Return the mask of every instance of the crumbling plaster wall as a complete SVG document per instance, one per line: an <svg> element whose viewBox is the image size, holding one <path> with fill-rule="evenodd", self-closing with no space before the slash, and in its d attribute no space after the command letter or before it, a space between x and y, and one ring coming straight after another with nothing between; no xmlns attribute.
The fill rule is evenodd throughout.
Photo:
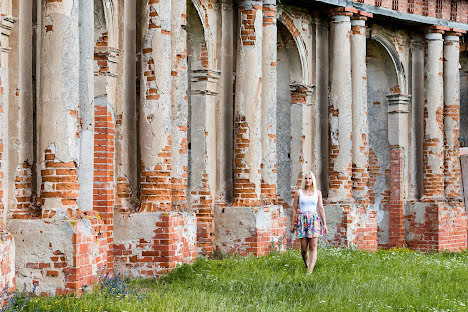
<svg viewBox="0 0 468 312"><path fill-rule="evenodd" d="M393 64L387 52L381 44L372 40L367 40L367 47L368 94L369 150L369 158L370 198L372 209L378 211L379 239L380 244L388 244L388 208L389 184L390 148L388 140L387 104L387 100L386 96L398 85Z"/></svg>
<svg viewBox="0 0 468 312"><path fill-rule="evenodd" d="M460 99L460 140L463 147L468 147L468 51L460 53L460 82L461 86Z"/></svg>

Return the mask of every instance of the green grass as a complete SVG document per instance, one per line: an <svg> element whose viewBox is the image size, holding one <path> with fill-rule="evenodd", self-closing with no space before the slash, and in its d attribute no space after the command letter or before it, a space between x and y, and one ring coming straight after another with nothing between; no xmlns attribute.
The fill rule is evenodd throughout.
<svg viewBox="0 0 468 312"><path fill-rule="evenodd" d="M461 254L423 254L406 250L382 251L371 253L353 250L344 250L332 248L320 248L316 269L312 275L306 275L299 252L295 251L274 254L260 258L250 257L229 257L219 260L198 259L194 265L182 265L171 274L159 280L135 280L129 282L129 288L134 290L133 294L121 297L106 296L102 291L96 291L78 298L72 296L64 297L41 298L32 300L24 311L102 311L319 311L468 311L468 251Z"/></svg>

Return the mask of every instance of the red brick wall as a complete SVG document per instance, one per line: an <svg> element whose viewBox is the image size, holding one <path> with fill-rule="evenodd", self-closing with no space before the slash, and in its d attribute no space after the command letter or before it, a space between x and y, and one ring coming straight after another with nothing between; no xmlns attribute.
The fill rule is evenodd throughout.
<svg viewBox="0 0 468 312"><path fill-rule="evenodd" d="M156 221L152 229L152 236L150 240L140 238L138 242L130 241L123 243L114 244L114 255L116 263L124 265L128 273L133 276L154 277L167 273L178 264L192 262L196 256L196 247L195 236L189 234L192 220L182 214L162 213L159 221Z"/></svg>
<svg viewBox="0 0 468 312"><path fill-rule="evenodd" d="M450 204L443 202L433 202L429 203L415 203L415 209L423 210L418 213L424 214L424 222L418 222L415 212L407 217L407 222L409 225L409 233L411 233L411 239L407 240L408 247L424 251L459 251L466 249L467 239L467 228L465 207L460 204Z"/></svg>
<svg viewBox="0 0 468 312"><path fill-rule="evenodd" d="M202 176L201 188L200 186L191 192L190 200L193 210L196 214L197 222L197 244L198 252L203 255L211 255L213 251L214 230L213 221L213 201L210 189L208 185L208 176L205 172Z"/></svg>
<svg viewBox="0 0 468 312"><path fill-rule="evenodd" d="M44 165L44 169L41 170L42 181L41 188L41 204L43 205L47 198L55 198L60 199L62 205L66 207L68 206L77 207L78 194L79 188L77 169L76 163L72 161L68 162L60 162L55 160L55 156L50 149L46 149L44 157L45 161ZM55 211L51 211L43 209L42 214L42 218L50 218L55 215ZM72 211L68 209L69 216L71 217Z"/></svg>
<svg viewBox="0 0 468 312"><path fill-rule="evenodd" d="M255 184L250 182L249 175L250 177L250 170L246 161L245 156L249 147L250 140L249 137L249 128L244 116L237 116L235 120L234 127L235 148L234 155L235 168L234 173L235 180L234 185L234 206L256 206L260 204L259 194L257 194Z"/></svg>
<svg viewBox="0 0 468 312"><path fill-rule="evenodd" d="M17 203L16 206L9 211L9 217L16 219L24 219L31 218L35 212L37 217L37 211L31 211L32 195L32 166L25 162L17 169L15 180L15 195Z"/></svg>
<svg viewBox="0 0 468 312"><path fill-rule="evenodd" d="M397 146L393 146L390 151L390 190L389 213L389 235L390 247L400 247L405 246L404 217L404 189L403 185L404 173L404 151Z"/></svg>
<svg viewBox="0 0 468 312"><path fill-rule="evenodd" d="M355 2L369 4L405 13L409 13L443 19L450 20L451 14L453 14L452 9L453 0L352 0ZM456 21L462 23L467 23L467 12L468 2L464 1L458 1Z"/></svg>
<svg viewBox="0 0 468 312"><path fill-rule="evenodd" d="M115 199L114 191L115 187L114 172L114 152L115 144L114 121L112 115L105 106L95 106L94 165L93 209L100 221L93 224L96 233L98 233L99 254L101 259L102 265L106 265L108 269L112 270L112 252L111 252L113 240L113 223Z"/></svg>

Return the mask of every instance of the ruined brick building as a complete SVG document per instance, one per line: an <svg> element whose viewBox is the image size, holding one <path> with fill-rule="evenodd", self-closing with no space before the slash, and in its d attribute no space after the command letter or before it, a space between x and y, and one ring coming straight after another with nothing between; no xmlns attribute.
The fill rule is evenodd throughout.
<svg viewBox="0 0 468 312"><path fill-rule="evenodd" d="M0 205L2 213L0 255L0 287L38 283L38 292L56 294L79 292L103 266L130 276L157 276L194 257L219 251L261 255L273 249L287 248L291 193L301 184L304 172L314 170L324 194L330 232L323 240L332 244L370 249L404 246L421 250L460 250L467 247L467 219L462 199L460 154L468 144L468 0L134 0L0 0Z"/></svg>

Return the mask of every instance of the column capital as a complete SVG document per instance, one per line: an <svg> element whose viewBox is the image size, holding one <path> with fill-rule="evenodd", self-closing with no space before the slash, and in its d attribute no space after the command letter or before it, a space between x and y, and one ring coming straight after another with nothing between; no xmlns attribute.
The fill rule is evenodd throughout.
<svg viewBox="0 0 468 312"><path fill-rule="evenodd" d="M276 8L277 2L276 0L275 0L263 0L263 4L264 8L266 6L275 6Z"/></svg>
<svg viewBox="0 0 468 312"><path fill-rule="evenodd" d="M446 35L449 36L455 36L460 37L467 33L467 32L468 31L459 29L453 28L450 29L450 30L446 32Z"/></svg>
<svg viewBox="0 0 468 312"><path fill-rule="evenodd" d="M428 27L423 28L424 30L426 39L432 40L431 39L433 38L440 37L435 35L439 34L441 36L443 34L447 31L450 31L450 28L449 28L442 26L437 25L433 25Z"/></svg>
<svg viewBox="0 0 468 312"><path fill-rule="evenodd" d="M263 1L261 0L239 0L239 8L250 9L262 10Z"/></svg>
<svg viewBox="0 0 468 312"><path fill-rule="evenodd" d="M394 94L389 94L388 96L387 94L388 109L388 113L409 113L409 108L408 108L411 97L410 95Z"/></svg>
<svg viewBox="0 0 468 312"><path fill-rule="evenodd" d="M334 22L349 22L352 15L357 13L360 12L356 9L351 7L337 7L339 8L332 9L328 12L331 17L331 21Z"/></svg>
<svg viewBox="0 0 468 312"><path fill-rule="evenodd" d="M311 85L295 84L291 84L289 85L291 93L292 92L303 92L307 94L305 95L311 95L313 92L314 87L315 89L315 85Z"/></svg>
<svg viewBox="0 0 468 312"><path fill-rule="evenodd" d="M466 33L466 31L452 28L451 30L446 32L444 38L445 43L452 42L459 42L462 35Z"/></svg>
<svg viewBox="0 0 468 312"><path fill-rule="evenodd" d="M442 32L427 32L425 35L426 42L427 41L442 41L443 39Z"/></svg>
<svg viewBox="0 0 468 312"><path fill-rule="evenodd" d="M204 70L192 70L190 73L190 79L192 83L192 87L191 92L193 94L216 95L218 92L218 83L220 76L220 71L208 70L202 69Z"/></svg>
<svg viewBox="0 0 468 312"><path fill-rule="evenodd" d="M367 21L368 18L373 18L373 14L365 11L361 11L361 10L356 13L353 14L352 19L354 20L358 20Z"/></svg>

